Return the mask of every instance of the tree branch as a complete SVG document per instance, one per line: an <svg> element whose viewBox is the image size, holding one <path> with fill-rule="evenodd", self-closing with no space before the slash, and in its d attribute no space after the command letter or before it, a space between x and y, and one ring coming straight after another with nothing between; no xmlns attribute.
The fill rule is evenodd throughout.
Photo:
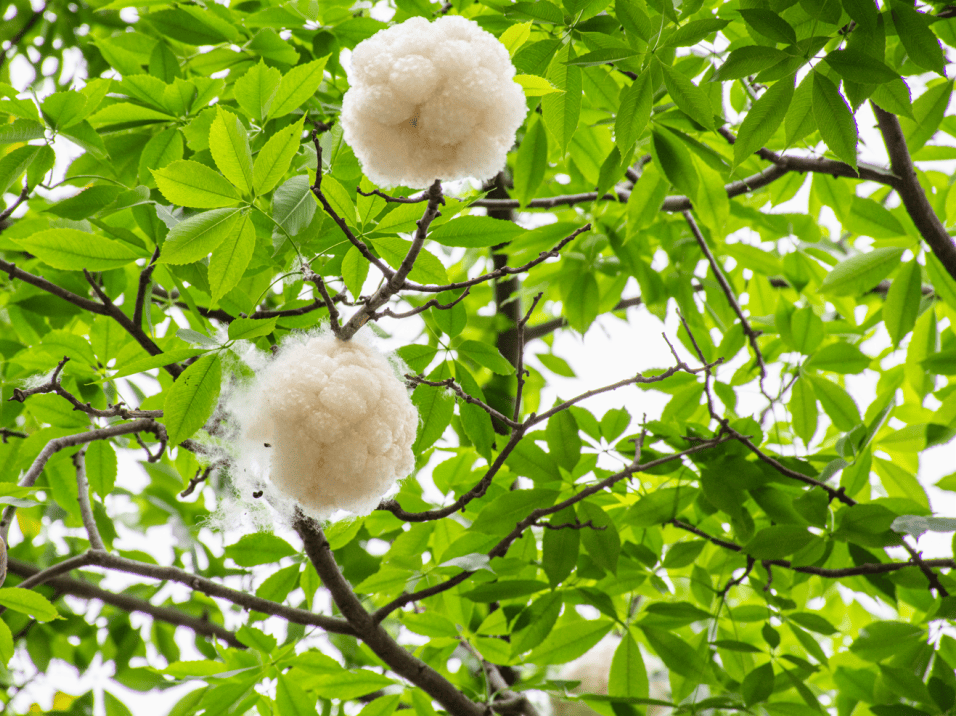
<svg viewBox="0 0 956 716"><path fill-rule="evenodd" d="M450 682L428 665L411 654L391 637L379 623L366 611L339 569L324 534L316 521L297 511L292 524L302 540L307 555L339 609L361 640L394 671L420 688L441 704L448 712L460 716L484 716L484 710L469 699Z"/></svg>
<svg viewBox="0 0 956 716"><path fill-rule="evenodd" d="M389 299L402 289L408 287L406 279L412 269L425 241L428 229L434 219L441 215L438 206L445 204L440 181L436 180L427 190L428 202L422 218L417 221L417 229L408 252L397 270L390 275L382 286L370 297L365 301L342 328L339 337L343 340L350 340L360 328L372 318L377 310L387 303Z"/></svg>
<svg viewBox="0 0 956 716"><path fill-rule="evenodd" d="M97 429L86 432L53 439L46 444L18 483L22 487L32 487L50 458L59 450L121 435L125 435L142 431L151 432L158 436L165 433L163 426L151 419L142 419L131 422ZM10 505L5 508L0 522L0 537L6 542L13 517L16 511L16 506Z"/></svg>
<svg viewBox="0 0 956 716"><path fill-rule="evenodd" d="M126 595L122 593L116 594L83 580L58 575L43 582L59 593L90 600L97 600L127 612L140 612L160 621L174 625L186 627L203 636L214 636L230 646L242 649L248 648L239 641L231 631L204 618L194 617L174 608L154 605L147 601ZM32 578L42 571L36 566L19 560L11 559L8 568L10 573L25 579Z"/></svg>
<svg viewBox="0 0 956 716"><path fill-rule="evenodd" d="M896 189L906 210L919 232L950 276L956 279L956 244L931 206L919 181L898 118L871 101L871 105L876 116L877 122L883 137L893 172L899 179Z"/></svg>
<svg viewBox="0 0 956 716"><path fill-rule="evenodd" d="M78 502L83 523L88 535L91 549L105 551L106 548L96 524L90 499L90 487L86 477L85 464L85 450L79 450L72 459L75 468L78 490Z"/></svg>

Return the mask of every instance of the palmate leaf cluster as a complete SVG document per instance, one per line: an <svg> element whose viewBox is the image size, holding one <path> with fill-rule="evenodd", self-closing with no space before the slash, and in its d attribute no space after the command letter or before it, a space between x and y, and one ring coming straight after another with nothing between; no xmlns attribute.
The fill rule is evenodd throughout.
<svg viewBox="0 0 956 716"><path fill-rule="evenodd" d="M348 85L341 53L388 25L347 0L181 4L53 1L40 11L14 2L0 30L11 43L0 79L34 71L36 95L0 83L0 187L8 207L0 224L0 493L10 527L0 644L10 709L51 698L56 712L126 714L144 703L117 690L70 694L42 676L56 660L85 673L103 663L116 683L143 693L192 683L172 714L387 714L406 706L420 713L532 712L530 704L569 695L556 670L613 633L619 637L605 693L584 697L601 714L639 713L648 705L650 660L663 662L668 678L654 698L681 712L739 711L776 716L949 714L956 704L956 583L952 553L921 559L912 536L952 530L953 504L928 500L925 453L956 435L956 247L949 232L956 224L952 100L956 15L946 3L856 0L624 0L396 2L394 21L452 11L472 18L507 46L531 110L501 176L477 189L422 196L418 203L388 202L364 176L335 121ZM229 465L211 461L208 446L221 438L221 386L244 377L240 340L267 351L291 332L350 318L383 335L418 327L418 339L400 348L422 421L415 445L418 475L369 516L320 527L302 520L276 534L199 531L230 490ZM556 332L629 331L678 313L671 362L636 377L581 375L554 349ZM378 279L406 265L419 248L406 282L385 294ZM587 400L604 388L617 406L601 414ZM668 397L663 411L643 416L651 391ZM943 496L956 490L956 473L937 482ZM78 50L87 81L72 82ZM527 269L473 280L505 265Z"/></svg>

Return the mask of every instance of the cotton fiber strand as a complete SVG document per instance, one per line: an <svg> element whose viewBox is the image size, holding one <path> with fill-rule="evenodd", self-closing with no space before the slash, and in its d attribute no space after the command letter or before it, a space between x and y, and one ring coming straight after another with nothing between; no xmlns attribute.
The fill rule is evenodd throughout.
<svg viewBox="0 0 956 716"><path fill-rule="evenodd" d="M316 519L328 519L337 509L368 515L396 480L409 474L414 467L413 445L419 420L405 386L386 357L359 339L343 342L328 334L287 339L276 355L257 371L253 383L229 401L229 410L238 422L236 485L254 486L256 478L267 479L282 497L290 498Z"/></svg>
<svg viewBox="0 0 956 716"><path fill-rule="evenodd" d="M344 95L341 116L342 134L362 164L366 176L380 186L428 187L437 179L448 181L472 177L482 181L492 177L504 167L506 156L528 111L522 87L513 81L515 69L503 44L473 21L459 16L444 16L432 23L419 16L381 31L355 46L348 75L351 88Z"/></svg>

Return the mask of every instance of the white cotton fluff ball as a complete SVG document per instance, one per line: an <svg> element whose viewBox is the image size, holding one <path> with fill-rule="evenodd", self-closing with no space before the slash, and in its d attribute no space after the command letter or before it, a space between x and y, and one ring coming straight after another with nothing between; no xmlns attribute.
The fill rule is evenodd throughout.
<svg viewBox="0 0 956 716"><path fill-rule="evenodd" d="M415 463L412 447L418 426L418 416L404 385L385 356L359 340L341 341L330 335L315 335L297 339L287 339L274 358L258 370L254 382L236 398L233 413L237 417L241 469L267 478L281 495L292 499L314 518L326 519L338 509L368 515L395 481L411 473Z"/></svg>
<svg viewBox="0 0 956 716"><path fill-rule="evenodd" d="M340 121L345 141L351 146L369 179L383 188L401 185L424 189L437 179L449 181L470 177L485 181L503 168L506 156L528 111L522 87L513 81L515 71L505 46L475 22L460 16L444 16L432 23L419 16L381 31L357 45L352 53L349 74L350 88L344 96Z"/></svg>

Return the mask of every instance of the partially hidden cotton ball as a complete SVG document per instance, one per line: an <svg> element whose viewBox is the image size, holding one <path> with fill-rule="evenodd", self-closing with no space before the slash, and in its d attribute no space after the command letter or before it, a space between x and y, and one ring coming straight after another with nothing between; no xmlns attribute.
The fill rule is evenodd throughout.
<svg viewBox="0 0 956 716"><path fill-rule="evenodd" d="M247 393L238 428L245 441L267 450L268 478L281 493L299 503L310 515L323 520L339 509L359 514L369 514L396 480L409 474L415 465L412 450L419 419L405 387L386 358L374 348L357 341L341 341L329 335L317 335L302 341L291 341L261 370Z"/></svg>
<svg viewBox="0 0 956 716"><path fill-rule="evenodd" d="M459 16L444 16L432 23L418 16L381 31L355 46L348 75L350 86L343 99L341 122L344 137L362 164L365 174L376 184L386 187L401 185L424 189L437 179L448 181L470 177L482 180L490 178L504 167L506 156L528 111L522 88L513 81L516 71L503 44L473 21Z"/></svg>

